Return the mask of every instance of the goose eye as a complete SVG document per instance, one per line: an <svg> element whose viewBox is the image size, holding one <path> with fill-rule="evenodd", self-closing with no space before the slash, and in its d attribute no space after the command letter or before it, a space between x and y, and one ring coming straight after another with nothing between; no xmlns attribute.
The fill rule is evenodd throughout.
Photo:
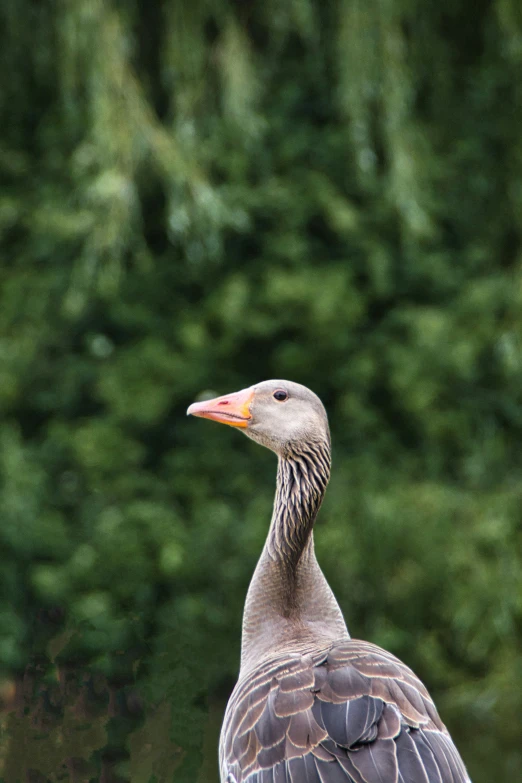
<svg viewBox="0 0 522 783"><path fill-rule="evenodd" d="M273 395L274 399L281 402L286 401L288 398L288 394L286 391L282 390L276 390Z"/></svg>

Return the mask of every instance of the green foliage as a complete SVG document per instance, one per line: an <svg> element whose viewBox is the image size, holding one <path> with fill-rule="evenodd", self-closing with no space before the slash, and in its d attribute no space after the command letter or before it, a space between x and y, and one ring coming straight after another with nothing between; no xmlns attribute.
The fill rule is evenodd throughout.
<svg viewBox="0 0 522 783"><path fill-rule="evenodd" d="M311 386L328 405L334 444L334 475L317 533L318 553L355 636L368 638L396 652L426 680L476 782L520 778L522 583L521 499L522 277L521 97L522 19L517 2L423 4L356 0L159 3L83 0L50 4L6 1L0 9L2 31L0 246L0 630L1 696L0 776L10 783L39 773L49 779L213 782L219 714L237 672L242 600L268 525L275 470L273 458L228 429L185 419L185 407L200 394L232 391L269 377L288 377Z"/></svg>

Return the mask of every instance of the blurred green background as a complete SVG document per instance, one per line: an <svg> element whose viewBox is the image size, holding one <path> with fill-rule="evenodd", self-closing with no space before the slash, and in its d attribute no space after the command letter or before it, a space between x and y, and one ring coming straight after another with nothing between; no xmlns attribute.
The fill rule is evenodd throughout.
<svg viewBox="0 0 522 783"><path fill-rule="evenodd" d="M275 458L230 429L185 418L186 406L204 392L222 394L274 376L300 381L320 394L331 416L335 470L316 534L318 556L345 613L352 635L379 643L406 661L427 683L476 783L522 780L522 133L522 7L519 0L264 0L53 0L3 0L0 9L0 412L0 778L5 782L216 783L217 731L238 669L241 615L245 592L267 530L275 481Z"/></svg>

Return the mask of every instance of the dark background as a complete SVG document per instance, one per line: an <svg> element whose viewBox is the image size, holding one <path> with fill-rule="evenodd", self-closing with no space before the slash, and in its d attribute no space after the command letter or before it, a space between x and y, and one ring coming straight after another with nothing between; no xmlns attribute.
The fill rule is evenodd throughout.
<svg viewBox="0 0 522 783"><path fill-rule="evenodd" d="M519 0L317 0L213 1L3 0L0 9L0 728L0 777L6 782L215 783L217 736L224 704L238 671L242 601L269 523L275 476L275 458L230 429L185 418L185 409L200 393L222 394L274 376L300 381L319 393L329 412L334 448L334 474L316 534L318 557L343 608L352 634L380 644L404 659L426 681L476 783L522 778L522 484L520 439L522 427L522 7Z"/></svg>

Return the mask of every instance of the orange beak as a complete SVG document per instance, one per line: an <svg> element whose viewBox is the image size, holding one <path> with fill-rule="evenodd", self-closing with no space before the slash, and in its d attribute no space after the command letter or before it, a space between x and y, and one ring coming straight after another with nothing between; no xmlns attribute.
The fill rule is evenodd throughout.
<svg viewBox="0 0 522 783"><path fill-rule="evenodd" d="M246 428L249 420L251 419L250 406L252 402L254 394L253 389L249 388L238 392L226 395L210 400L193 403L187 410L187 414L209 419L235 427Z"/></svg>

